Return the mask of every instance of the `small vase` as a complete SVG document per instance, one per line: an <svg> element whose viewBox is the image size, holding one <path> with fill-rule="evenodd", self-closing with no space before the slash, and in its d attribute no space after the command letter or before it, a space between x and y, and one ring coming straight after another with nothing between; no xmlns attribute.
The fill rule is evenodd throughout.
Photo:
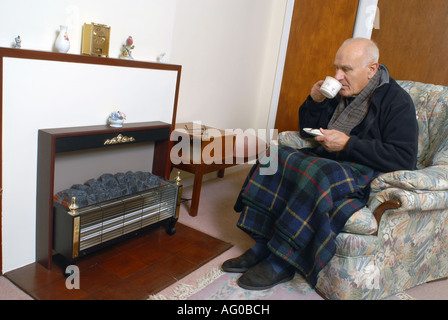
<svg viewBox="0 0 448 320"><path fill-rule="evenodd" d="M122 127L124 120L114 120L109 118L109 125L112 127Z"/></svg>
<svg viewBox="0 0 448 320"><path fill-rule="evenodd" d="M55 48L58 52L63 53L67 53L70 48L70 43L69 38L67 32L67 26L60 25L60 32L55 42Z"/></svg>

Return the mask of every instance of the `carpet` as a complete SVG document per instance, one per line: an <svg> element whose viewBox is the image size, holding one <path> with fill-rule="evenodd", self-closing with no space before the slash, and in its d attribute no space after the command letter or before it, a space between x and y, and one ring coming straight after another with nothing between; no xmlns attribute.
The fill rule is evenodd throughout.
<svg viewBox="0 0 448 320"><path fill-rule="evenodd" d="M296 275L294 279L288 282L280 284L268 290L254 291L242 289L236 284L240 274L225 273L209 285L195 294L192 295L187 299L192 300L323 300L309 285L301 276Z"/></svg>
<svg viewBox="0 0 448 320"><path fill-rule="evenodd" d="M192 285L182 284L178 285L174 290L172 295L168 297L161 295L155 295L150 297L151 300L325 300L317 294L301 276L296 275L294 279L288 282L280 284L268 290L253 291L240 288L237 283L240 274L222 272L219 267L215 267L208 273L198 279L196 286Z"/></svg>
<svg viewBox="0 0 448 320"><path fill-rule="evenodd" d="M21 290L10 281L6 278L4 276L0 276L0 300L33 300L33 298Z"/></svg>
<svg viewBox="0 0 448 320"><path fill-rule="evenodd" d="M270 289L266 290L255 291L242 289L236 284L240 274L233 273L224 273L219 267L215 267L208 272L197 279L196 285L186 284L178 284L171 295L167 296L160 294L150 296L150 300L325 300L317 294L301 276L296 275L293 280L278 285Z"/></svg>
<svg viewBox="0 0 448 320"><path fill-rule="evenodd" d="M208 273L201 276L197 281L196 285L182 284L178 284L170 296L158 295L151 296L149 300L217 300L221 301L230 300L248 301L261 300L269 301L276 300L304 301L309 300L321 301L325 300L314 290L310 286L303 277L298 274L291 281L280 284L268 290L252 291L241 288L237 285L237 281L240 275L235 273L224 273L219 267L215 267ZM448 300L448 280L446 279L420 285L399 293L390 296L382 300Z"/></svg>

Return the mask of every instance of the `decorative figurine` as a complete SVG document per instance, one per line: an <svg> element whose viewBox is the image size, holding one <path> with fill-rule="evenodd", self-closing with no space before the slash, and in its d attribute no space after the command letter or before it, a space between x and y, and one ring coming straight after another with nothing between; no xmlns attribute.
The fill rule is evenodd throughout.
<svg viewBox="0 0 448 320"><path fill-rule="evenodd" d="M21 39L19 34L14 40L15 40L15 42L14 47L20 49L21 47Z"/></svg>
<svg viewBox="0 0 448 320"><path fill-rule="evenodd" d="M126 114L120 111L113 111L109 116L108 120L111 127L122 127L124 120L126 120Z"/></svg>
<svg viewBox="0 0 448 320"><path fill-rule="evenodd" d="M157 58L157 61L161 63L164 63L165 61L165 59L166 53L165 52L161 53Z"/></svg>
<svg viewBox="0 0 448 320"><path fill-rule="evenodd" d="M128 59L132 60L134 59L131 54L132 54L131 48L132 49L136 48L135 47L133 43L133 39L132 36L129 36L126 41L126 43L123 47L120 57L122 59Z"/></svg>

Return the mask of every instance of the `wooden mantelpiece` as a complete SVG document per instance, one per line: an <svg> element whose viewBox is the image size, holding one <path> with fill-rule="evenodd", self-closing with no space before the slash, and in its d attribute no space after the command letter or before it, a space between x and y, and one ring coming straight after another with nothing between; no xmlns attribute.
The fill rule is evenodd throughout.
<svg viewBox="0 0 448 320"><path fill-rule="evenodd" d="M112 148L116 146L131 145L136 143L155 142L152 173L169 180L170 163L169 159L171 124L160 122L144 122L137 123L124 124L122 128L113 128L105 125L50 129L40 129L38 135L38 158L36 220L36 261L48 269L52 267L53 207L55 164L55 157L57 153L99 148ZM120 135L124 137L131 138L129 142L115 144L105 143Z"/></svg>
<svg viewBox="0 0 448 320"><path fill-rule="evenodd" d="M0 57L7 57L27 59L40 60L55 61L79 63L89 64L104 65L119 66L135 68L170 70L181 71L181 66L177 65L143 61L101 57L83 55L73 54L68 54L52 52L41 51L0 47Z"/></svg>

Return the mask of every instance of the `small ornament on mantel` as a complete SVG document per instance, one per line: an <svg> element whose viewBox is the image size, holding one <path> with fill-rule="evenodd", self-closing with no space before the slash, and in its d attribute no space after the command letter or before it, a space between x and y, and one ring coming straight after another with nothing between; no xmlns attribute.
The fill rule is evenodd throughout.
<svg viewBox="0 0 448 320"><path fill-rule="evenodd" d="M21 47L22 40L21 39L19 34L14 40L15 40L13 47L16 48L20 49Z"/></svg>
<svg viewBox="0 0 448 320"><path fill-rule="evenodd" d="M157 57L157 61L161 63L164 63L165 61L166 53L164 52L162 53Z"/></svg>
<svg viewBox="0 0 448 320"><path fill-rule="evenodd" d="M134 60L134 58L132 56L132 51L135 47L133 43L133 39L132 36L130 36L126 39L126 43L123 47L122 51L120 55L120 59L125 59Z"/></svg>
<svg viewBox="0 0 448 320"><path fill-rule="evenodd" d="M126 114L120 111L113 111L109 116L108 121L110 126L113 127L122 127L125 119L126 121Z"/></svg>
<svg viewBox="0 0 448 320"><path fill-rule="evenodd" d="M57 51L58 52L63 53L67 53L68 52L70 48L70 44L69 37L67 33L67 26L63 25L61 25L60 28L60 32L55 42L55 48Z"/></svg>

